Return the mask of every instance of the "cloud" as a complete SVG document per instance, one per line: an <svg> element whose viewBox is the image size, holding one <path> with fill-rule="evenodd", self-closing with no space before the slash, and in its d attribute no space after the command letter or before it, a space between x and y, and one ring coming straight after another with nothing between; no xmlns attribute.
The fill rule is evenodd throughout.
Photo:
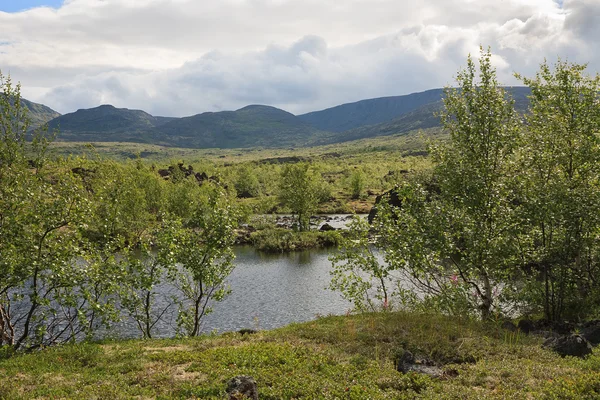
<svg viewBox="0 0 600 400"><path fill-rule="evenodd" d="M596 1L565 0L562 4L552 0L426 0L419 2L402 2L395 0L224 0L206 1L172 0L69 0L60 9L40 8L13 14L0 13L0 68L23 82L25 95L63 112L109 103L122 107L144 109L156 115L184 116L202 112L237 108L250 104L269 104L299 113L371 97L404 94L450 84L469 53L478 54L479 44L491 45L500 81L514 85L513 71L531 76L545 56L551 61L560 56L579 62L590 61L590 70L600 70L600 60L592 50L600 35L598 25L600 6Z"/></svg>

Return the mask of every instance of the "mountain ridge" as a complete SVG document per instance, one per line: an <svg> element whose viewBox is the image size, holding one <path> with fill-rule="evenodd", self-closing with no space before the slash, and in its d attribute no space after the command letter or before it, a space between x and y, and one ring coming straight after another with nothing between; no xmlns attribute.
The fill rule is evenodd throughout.
<svg viewBox="0 0 600 400"><path fill-rule="evenodd" d="M440 120L434 115L443 108L443 89L431 89L426 91L400 96L391 96L362 100L300 115L295 115L289 112L269 105L251 104L233 111L205 112L182 118L153 116L142 110L119 108L106 104L87 109L81 109L52 119L48 124L51 129L60 129L58 140L66 141L127 142L149 143L175 147L202 148L239 148L262 147L268 148L305 147L314 145L338 143L367 138L406 133L415 130L440 127ZM521 113L527 108L529 87L505 87L513 97L517 108Z"/></svg>

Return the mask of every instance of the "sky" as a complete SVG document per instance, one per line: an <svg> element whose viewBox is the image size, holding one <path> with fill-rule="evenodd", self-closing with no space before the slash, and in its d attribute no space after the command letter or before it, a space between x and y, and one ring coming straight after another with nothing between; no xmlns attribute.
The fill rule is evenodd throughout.
<svg viewBox="0 0 600 400"><path fill-rule="evenodd" d="M11 12L16 12L26 10L37 7L45 6L50 7L57 8L61 6L63 2L62 0L56 0L52 1L46 0L0 0L0 11Z"/></svg>
<svg viewBox="0 0 600 400"><path fill-rule="evenodd" d="M268 104L298 114L368 98L406 94L453 84L457 71L466 64L467 54L478 55L480 45L490 46L500 82L507 85L518 84L513 72L532 77L545 57L551 63L559 57L574 62L589 63L589 73L600 71L600 0L210 0L68 0L62 1L0 0L0 70L22 84L23 96L64 113L105 104L147 111L154 115L185 116L208 111L234 110L249 104Z"/></svg>

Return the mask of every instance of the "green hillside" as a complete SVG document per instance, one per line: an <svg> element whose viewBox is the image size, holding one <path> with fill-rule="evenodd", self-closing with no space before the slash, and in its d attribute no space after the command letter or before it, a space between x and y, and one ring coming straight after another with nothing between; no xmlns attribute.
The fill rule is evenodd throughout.
<svg viewBox="0 0 600 400"><path fill-rule="evenodd" d="M303 122L299 118L288 112L270 106L252 105L236 111L210 112L174 120L150 131L148 139L153 143L172 146L196 148L216 148L273 147L304 146L323 133Z"/></svg>
<svg viewBox="0 0 600 400"><path fill-rule="evenodd" d="M170 122L170 118L155 117L141 110L120 109L110 105L102 105L96 108L86 109L81 109L73 113L63 115L49 122L50 129L56 129L60 131L58 139L69 141L121 141L142 142L146 141L146 132L155 127Z"/></svg>
<svg viewBox="0 0 600 400"><path fill-rule="evenodd" d="M336 143L376 137L403 134L419 130L428 130L432 128L441 128L440 118L436 116L443 108L443 102L441 99L434 102L428 103L395 118L390 121L378 124L364 126L360 127L336 134L320 140L318 144ZM530 89L526 87L512 87L507 89L508 93L511 95L515 102L515 108L522 113L526 112L529 103L527 97L530 93Z"/></svg>
<svg viewBox="0 0 600 400"><path fill-rule="evenodd" d="M433 89L427 91L400 96L376 98L345 104L319 111L312 112L307 114L299 115L300 119L321 130L335 132L342 132L358 128L364 126L377 124L389 121L399 116L413 111L427 104L438 102L442 97L443 93L443 89Z"/></svg>
<svg viewBox="0 0 600 400"><path fill-rule="evenodd" d="M35 103L25 99L21 99L27 109L29 117L31 121L31 127L36 128L60 116L61 114L42 104Z"/></svg>

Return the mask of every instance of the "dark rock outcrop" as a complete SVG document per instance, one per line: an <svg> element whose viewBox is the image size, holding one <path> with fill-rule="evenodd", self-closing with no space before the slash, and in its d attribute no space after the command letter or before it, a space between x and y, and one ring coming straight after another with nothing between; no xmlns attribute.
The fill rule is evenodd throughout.
<svg viewBox="0 0 600 400"><path fill-rule="evenodd" d="M172 176L178 173L182 174L186 178L193 176L200 186L206 181L210 181L216 183L220 183L220 179L216 176L209 177L205 172L195 172L192 166L190 165L186 168L183 163L180 163L176 166L172 165L167 168L169 169L160 169L157 171L160 176L167 180L171 179Z"/></svg>
<svg viewBox="0 0 600 400"><path fill-rule="evenodd" d="M245 399L258 400L258 391L256 381L252 377L243 375L244 376L238 376L233 378L228 382L226 391L227 395L227 399L232 400L238 400Z"/></svg>
<svg viewBox="0 0 600 400"><path fill-rule="evenodd" d="M576 334L571 334L569 335L561 336L557 338L551 338L544 342L543 347L549 348L563 357L570 356L578 357L582 358L592 353L592 346L583 336Z"/></svg>

